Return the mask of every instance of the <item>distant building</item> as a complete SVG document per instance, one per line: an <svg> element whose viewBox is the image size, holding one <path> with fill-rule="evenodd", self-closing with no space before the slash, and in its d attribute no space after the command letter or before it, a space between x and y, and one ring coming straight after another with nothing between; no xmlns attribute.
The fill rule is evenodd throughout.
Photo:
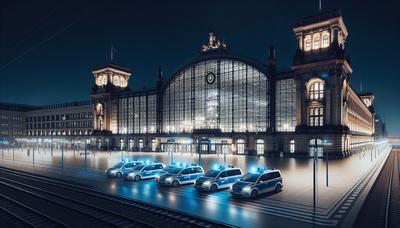
<svg viewBox="0 0 400 228"><path fill-rule="evenodd" d="M375 128L375 114L372 107L373 97L356 94L349 83L349 78L352 73L352 69L345 55L345 43L348 33L340 11L333 11L302 19L293 28L298 43L291 68L281 70L276 67L275 49L270 47L267 62L261 62L230 52L227 44L218 40L215 33L211 32L207 43L201 46L200 54L183 65L165 81L161 68L156 77L156 88L140 91L131 91L128 86L131 75L131 69L112 64L94 69L92 73L95 79L90 102L82 106L54 107L26 112L26 136L30 137L67 136L91 134L92 140L98 148L114 147L125 150L197 152L205 153L258 154L284 154L290 156L322 156L327 152L334 157L345 157L355 150L372 144ZM92 120L93 126L88 124L88 118ZM75 120L74 113L81 113Z"/></svg>

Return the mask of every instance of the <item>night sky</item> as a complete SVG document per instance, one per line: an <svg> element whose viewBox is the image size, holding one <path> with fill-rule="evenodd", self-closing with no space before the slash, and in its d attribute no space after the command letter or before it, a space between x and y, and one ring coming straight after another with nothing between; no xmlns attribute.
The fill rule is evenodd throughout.
<svg viewBox="0 0 400 228"><path fill-rule="evenodd" d="M52 1L6 1L2 0L0 4L0 102L4 102L43 105L89 99L90 90L94 82L91 72L92 68L110 63L110 50L111 42L116 49L115 62L132 69L132 75L129 85L133 90L154 87L157 68L161 65L167 78L187 61L198 54L202 43L207 42L209 30L215 31L219 39L224 40L232 51L265 62L267 57L267 49L271 44L276 47L279 70L290 66L295 52L295 38L291 28L298 19L318 13L318 0L284 1L229 1L225 0L213 1L84 1L87 3ZM398 73L400 56L400 14L398 1L346 0L323 0L323 10L341 9L349 34L345 48L354 71L351 80L353 88L358 92L362 81L364 92L370 91L375 94L375 110L386 122L390 134L400 135L400 118L399 91L400 77Z"/></svg>

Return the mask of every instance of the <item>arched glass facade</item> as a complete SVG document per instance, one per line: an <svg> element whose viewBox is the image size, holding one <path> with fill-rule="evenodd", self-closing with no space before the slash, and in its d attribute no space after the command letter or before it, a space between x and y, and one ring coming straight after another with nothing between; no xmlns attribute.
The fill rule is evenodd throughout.
<svg viewBox="0 0 400 228"><path fill-rule="evenodd" d="M163 99L163 133L169 133L192 132L197 129L220 130L223 132L264 132L270 127L269 108L269 82L267 76L252 66L240 61L228 59L215 59L197 62L191 65L182 70L173 78L165 89Z"/></svg>

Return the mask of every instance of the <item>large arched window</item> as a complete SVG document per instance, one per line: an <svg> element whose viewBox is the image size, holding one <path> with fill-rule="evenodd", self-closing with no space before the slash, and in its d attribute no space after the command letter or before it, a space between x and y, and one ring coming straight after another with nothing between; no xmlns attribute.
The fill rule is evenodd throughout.
<svg viewBox="0 0 400 228"><path fill-rule="evenodd" d="M236 59L219 58L214 59L199 61L189 65L172 77L165 89L163 103L163 115L162 128L164 133L187 132L191 132L205 130L214 130L224 132L266 132L269 126L269 81L267 76L250 63L240 61Z"/></svg>
<svg viewBox="0 0 400 228"><path fill-rule="evenodd" d="M317 82L313 82L309 88L309 99L312 100L322 100L324 97L324 83L321 81L315 81Z"/></svg>

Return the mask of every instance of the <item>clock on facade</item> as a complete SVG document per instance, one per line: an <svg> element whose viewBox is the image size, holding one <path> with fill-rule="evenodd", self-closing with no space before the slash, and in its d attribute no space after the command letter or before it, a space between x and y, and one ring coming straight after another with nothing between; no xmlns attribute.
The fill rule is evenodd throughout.
<svg viewBox="0 0 400 228"><path fill-rule="evenodd" d="M207 74L206 77L206 82L209 84L211 84L215 82L216 77L214 73L211 72Z"/></svg>

